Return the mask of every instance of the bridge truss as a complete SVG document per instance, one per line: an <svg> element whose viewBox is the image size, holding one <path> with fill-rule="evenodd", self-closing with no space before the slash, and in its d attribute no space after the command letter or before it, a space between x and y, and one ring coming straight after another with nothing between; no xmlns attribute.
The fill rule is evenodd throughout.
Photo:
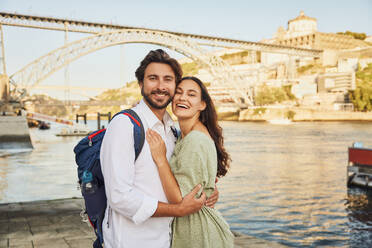
<svg viewBox="0 0 372 248"><path fill-rule="evenodd" d="M106 47L128 43L146 43L159 45L167 47L190 58L206 68L215 79L213 84L220 87L235 88L229 92L235 102L241 106L253 105L253 101L252 90L248 84L248 91L242 89L247 89L247 85L243 78L238 73L234 73L232 68L219 57L209 53L202 46L208 46L230 48L245 50L258 51L270 53L280 53L292 56L319 57L322 51L318 50L290 47L279 45L237 40L225 38L167 31L143 28L137 28L111 24L106 24L73 20L60 19L51 17L45 17L4 13L0 12L0 25L4 25L64 31L64 32L70 32L90 33L92 36L73 42L64 45L37 59L10 76L10 80L13 96L20 98L24 96L26 91L36 86L43 80L58 70L75 60L83 56Z"/></svg>
<svg viewBox="0 0 372 248"><path fill-rule="evenodd" d="M63 19L51 17L46 17L0 12L0 24L9 26L13 26L33 28L52 30L73 32L93 34L103 33L113 31L124 29L128 30L133 29L137 29L149 31L156 31L169 33L174 35L193 40L199 45L206 46L221 47L255 51L260 51L270 53L278 53L296 56L313 57L319 57L322 52L322 50L309 49L264 43L247 41L227 38L210 36L195 34L176 32L165 30L152 29L139 27L133 27L120 25L91 22Z"/></svg>

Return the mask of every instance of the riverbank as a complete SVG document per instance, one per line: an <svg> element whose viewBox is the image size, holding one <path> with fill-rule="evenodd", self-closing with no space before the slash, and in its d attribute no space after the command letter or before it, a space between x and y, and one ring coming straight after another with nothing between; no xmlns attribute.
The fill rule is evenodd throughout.
<svg viewBox="0 0 372 248"><path fill-rule="evenodd" d="M264 121L282 119L290 119L293 121L372 121L372 112L359 112L347 111L325 110L306 108L273 106L275 107L258 107L241 110L237 108L223 109L217 109L218 119L222 121ZM87 113L87 120L97 122L97 113ZM71 116L67 117L63 117L67 120L75 121L76 117L77 116ZM107 123L107 117L101 118L101 123ZM178 119L170 112L171 116L174 121ZM79 123L85 123L80 117ZM112 116L116 113L111 112ZM106 115L109 112L105 112Z"/></svg>
<svg viewBox="0 0 372 248"><path fill-rule="evenodd" d="M67 199L41 201L18 203L0 204L0 247L20 247L41 248L45 247L62 248L80 248L91 247L95 239L95 235L91 227L86 223L82 222L80 215L81 209L83 202L81 198L71 198ZM279 244L259 239L245 235L236 234L235 247L285 247Z"/></svg>
<svg viewBox="0 0 372 248"><path fill-rule="evenodd" d="M372 112L359 112L345 111L323 110L310 109L300 108L257 108L255 109L248 109L240 111L238 119L240 121L264 121L280 119L290 119L297 122L302 121L372 121Z"/></svg>

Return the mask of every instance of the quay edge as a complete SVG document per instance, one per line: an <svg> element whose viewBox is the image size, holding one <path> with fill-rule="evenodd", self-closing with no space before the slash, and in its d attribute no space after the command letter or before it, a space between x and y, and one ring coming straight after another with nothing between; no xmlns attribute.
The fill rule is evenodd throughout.
<svg viewBox="0 0 372 248"><path fill-rule="evenodd" d="M239 113L239 121L265 121L275 119L281 119L288 118L295 122L310 121L372 121L372 112L357 112L347 111L325 110L319 110L299 108L281 108L277 109L267 108L266 109L263 107L261 112L255 111L252 109L241 110ZM289 116L290 112L292 116Z"/></svg>
<svg viewBox="0 0 372 248"><path fill-rule="evenodd" d="M27 124L27 120L25 116L0 116L0 149L18 149L33 148L32 141L31 141L29 129Z"/></svg>
<svg viewBox="0 0 372 248"><path fill-rule="evenodd" d="M80 213L84 203L82 198L68 198L67 199L47 200L12 203L0 203L0 221L2 224L0 227L0 247L32 247L36 248L47 247L61 248L78 247L91 247L95 239L95 235L93 230L89 224L83 222ZM287 247L278 243L264 240L243 234L234 232L235 237L234 248L264 248L268 247L275 248Z"/></svg>

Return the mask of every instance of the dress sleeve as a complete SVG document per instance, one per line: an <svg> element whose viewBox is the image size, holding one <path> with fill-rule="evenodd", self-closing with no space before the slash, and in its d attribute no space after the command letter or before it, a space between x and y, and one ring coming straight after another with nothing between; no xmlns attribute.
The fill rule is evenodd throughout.
<svg viewBox="0 0 372 248"><path fill-rule="evenodd" d="M184 141L183 145L179 153L179 158L177 162L177 167L178 169L176 178L180 186L181 192L183 197L191 191L197 184L201 184L208 197L213 192L215 184L215 179L217 171L217 157L214 145L215 144L202 134L196 134L191 137L185 137L189 139Z"/></svg>

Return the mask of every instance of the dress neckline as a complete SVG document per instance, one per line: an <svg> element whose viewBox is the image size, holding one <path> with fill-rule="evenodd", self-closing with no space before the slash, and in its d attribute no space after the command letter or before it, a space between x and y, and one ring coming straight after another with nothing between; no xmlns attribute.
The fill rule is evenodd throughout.
<svg viewBox="0 0 372 248"><path fill-rule="evenodd" d="M206 137L206 138L214 143L213 139L209 136L203 132L198 130L191 130L186 136L182 138L180 135L181 139L180 139L181 141L185 139L192 133L198 133L203 134L201 135Z"/></svg>

